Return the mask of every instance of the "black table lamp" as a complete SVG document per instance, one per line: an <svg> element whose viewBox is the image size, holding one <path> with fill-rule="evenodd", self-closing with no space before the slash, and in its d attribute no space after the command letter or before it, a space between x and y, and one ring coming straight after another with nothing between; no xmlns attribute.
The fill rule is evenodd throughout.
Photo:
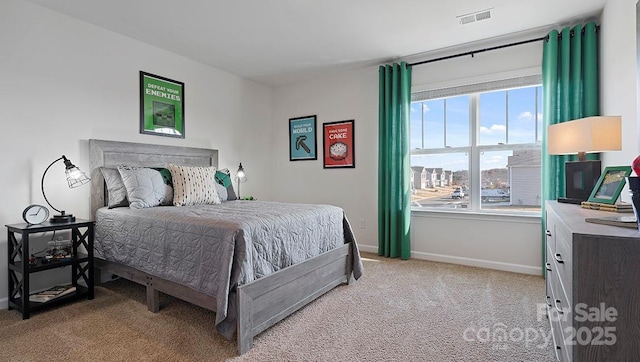
<svg viewBox="0 0 640 362"><path fill-rule="evenodd" d="M548 127L547 142L547 150L550 155L563 155L578 154L578 161L570 161L565 163L565 197L558 197L559 202L579 204L583 201L587 201L591 194L601 174L601 160L586 160L586 153L621 150L621 116L594 116L558 123Z"/></svg>
<svg viewBox="0 0 640 362"><path fill-rule="evenodd" d="M247 181L247 178L245 172L241 163L240 164L235 177L235 181L237 182L238 188L238 193L237 198L241 200L240 193L240 183L243 183Z"/></svg>
<svg viewBox="0 0 640 362"><path fill-rule="evenodd" d="M46 174L52 165L61 160L63 160L65 165L65 172L67 181L69 188L74 188L86 184L91 180L86 175L86 174L74 165L64 155L53 161L45 170L42 176L41 183L41 188L43 196L48 205L54 210L60 213L59 215L54 215L49 221L53 223L63 223L75 221L75 217L71 214L67 214L64 210L59 210L52 205L47 198L44 189L44 182Z"/></svg>

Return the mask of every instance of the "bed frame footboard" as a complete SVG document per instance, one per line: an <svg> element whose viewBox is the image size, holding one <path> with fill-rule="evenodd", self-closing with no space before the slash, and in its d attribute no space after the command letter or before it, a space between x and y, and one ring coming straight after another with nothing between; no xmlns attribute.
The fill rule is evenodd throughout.
<svg viewBox="0 0 640 362"><path fill-rule="evenodd" d="M238 288L237 299L238 304L237 347L239 354L244 354L253 347L253 337L265 330L340 284L349 283L353 280L352 245L349 243L298 264L293 265ZM148 310L155 313L160 310L159 291L215 312L216 298L196 291L186 286L154 276L125 265L100 259L95 259L95 266L102 272L111 273L145 286L146 290L146 304Z"/></svg>
<svg viewBox="0 0 640 362"><path fill-rule="evenodd" d="M352 274L351 255L351 244L346 244L341 247L325 253L299 264L293 265L268 276L239 287L237 296L238 300L239 312L237 329L239 354L243 354L252 348L253 337L299 309L323 294L340 284L349 282Z"/></svg>

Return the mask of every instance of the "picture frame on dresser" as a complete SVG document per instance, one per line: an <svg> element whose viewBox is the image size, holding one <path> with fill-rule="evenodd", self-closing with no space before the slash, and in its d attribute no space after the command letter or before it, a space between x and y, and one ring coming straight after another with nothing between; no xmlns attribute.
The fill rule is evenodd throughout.
<svg viewBox="0 0 640 362"><path fill-rule="evenodd" d="M345 120L341 121L323 123L323 168L355 168L354 126L354 120Z"/></svg>
<svg viewBox="0 0 640 362"><path fill-rule="evenodd" d="M631 172L631 166L610 166L605 168L604 172L600 176L587 202L593 202L605 204L615 204L619 197L620 193L626 182L625 178L629 176Z"/></svg>

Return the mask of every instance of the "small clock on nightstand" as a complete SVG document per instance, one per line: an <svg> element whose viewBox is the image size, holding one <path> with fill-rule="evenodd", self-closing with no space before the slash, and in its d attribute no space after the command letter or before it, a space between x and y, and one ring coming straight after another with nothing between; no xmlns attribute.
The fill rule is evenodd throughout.
<svg viewBox="0 0 640 362"><path fill-rule="evenodd" d="M49 210L45 206L34 204L26 207L23 212L22 216L24 221L28 224L35 225L40 224L48 220L49 216Z"/></svg>

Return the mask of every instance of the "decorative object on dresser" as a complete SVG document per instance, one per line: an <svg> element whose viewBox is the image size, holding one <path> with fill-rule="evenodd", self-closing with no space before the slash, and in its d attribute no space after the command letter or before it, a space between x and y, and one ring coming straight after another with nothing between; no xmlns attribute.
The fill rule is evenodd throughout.
<svg viewBox="0 0 640 362"><path fill-rule="evenodd" d="M48 205L54 210L60 213L59 215L55 215L49 220L53 223L63 223L75 221L75 217L71 214L67 214L64 210L59 210L52 205L47 198L45 193L44 186L45 176L52 165L61 160L63 160L65 165L65 172L67 181L69 188L75 188L90 182L90 179L77 167L68 159L63 154L61 157L53 161L45 170L42 176L41 183L41 188L43 196Z"/></svg>
<svg viewBox="0 0 640 362"><path fill-rule="evenodd" d="M631 166L612 166L610 167L606 167L592 191L590 196L588 202L607 204L611 205L615 204L619 197L620 193L626 182L625 178L629 176L631 172Z"/></svg>
<svg viewBox="0 0 640 362"><path fill-rule="evenodd" d="M584 201L580 204L582 208L595 210L615 212L622 213L632 213L633 211L632 204L624 202L618 202L614 204L607 204L595 202Z"/></svg>
<svg viewBox="0 0 640 362"><path fill-rule="evenodd" d="M591 217L585 218L585 222L607 225L632 228L637 229L637 221L635 216L607 216L605 217Z"/></svg>
<svg viewBox="0 0 640 362"><path fill-rule="evenodd" d="M640 177L634 176L627 177L627 181L629 185L629 191L631 195L632 201L633 211L635 216L638 229L640 230ZM636 161L634 161L634 171L637 175L640 170L636 170ZM637 159L636 160L640 159L640 155Z"/></svg>
<svg viewBox="0 0 640 362"><path fill-rule="evenodd" d="M547 309L556 354L558 361L637 361L640 357L640 309L637 305L640 297L640 234L636 229L603 225L585 222L586 218L607 218L611 213L585 209L569 204L547 201L546 206L547 229L546 246L546 281Z"/></svg>
<svg viewBox="0 0 640 362"><path fill-rule="evenodd" d="M588 199L601 173L601 160L586 160L586 153L591 153L605 151L621 150L621 116L593 116L555 124L548 127L548 154L553 155L563 155L578 154L578 161L570 161L565 163L565 198L558 198L558 201L577 204Z"/></svg>
<svg viewBox="0 0 640 362"><path fill-rule="evenodd" d="M236 183L237 181L238 189L238 193L237 195L238 199L241 199L240 192L240 185L241 183L245 183L247 180L246 174L242 165L242 163L240 163L235 178Z"/></svg>

